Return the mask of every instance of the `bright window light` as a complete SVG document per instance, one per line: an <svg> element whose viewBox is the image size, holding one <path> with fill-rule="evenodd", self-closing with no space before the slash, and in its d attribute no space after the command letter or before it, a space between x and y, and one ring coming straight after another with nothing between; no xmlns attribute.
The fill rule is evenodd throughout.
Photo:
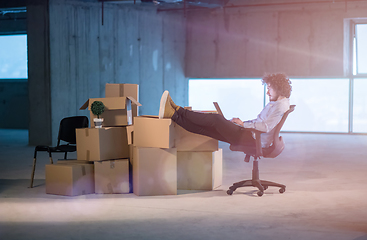
<svg viewBox="0 0 367 240"><path fill-rule="evenodd" d="M0 36L0 79L17 79L28 78L27 52L27 35L6 35L4 36Z"/></svg>
<svg viewBox="0 0 367 240"><path fill-rule="evenodd" d="M349 96L349 79L291 79L293 88L289 103L297 105L295 111L290 115L282 129L284 131L307 132L348 132ZM259 79L189 79L189 104L195 110L214 110L213 101L218 102L226 118L238 117L244 120L255 119L264 106L264 100L268 101L264 88Z"/></svg>
<svg viewBox="0 0 367 240"><path fill-rule="evenodd" d="M348 132L349 96L349 79L291 79L292 85L291 103L296 105L295 111L288 118L282 130L284 131L315 132Z"/></svg>
<svg viewBox="0 0 367 240"><path fill-rule="evenodd" d="M366 133L367 131L367 97L365 91L367 87L367 79L354 79L354 88L353 93L354 91L353 106L353 132L360 133Z"/></svg>
<svg viewBox="0 0 367 240"><path fill-rule="evenodd" d="M215 110L213 103L217 101L224 115L227 119L231 119L233 117L238 117L242 120L246 120L255 119L264 106L264 87L262 84L260 79L189 79L189 105L195 110Z"/></svg>
<svg viewBox="0 0 367 240"><path fill-rule="evenodd" d="M367 28L367 24L357 24L356 27L356 60L357 74L367 74Z"/></svg>

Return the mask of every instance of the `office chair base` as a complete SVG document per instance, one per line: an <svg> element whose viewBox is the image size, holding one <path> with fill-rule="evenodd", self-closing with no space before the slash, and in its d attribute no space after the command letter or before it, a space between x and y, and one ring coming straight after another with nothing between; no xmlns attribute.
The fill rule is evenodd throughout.
<svg viewBox="0 0 367 240"><path fill-rule="evenodd" d="M258 196L262 196L265 190L268 189L269 186L280 187L279 192L284 194L286 187L285 185L273 182L270 181L253 179L254 180L246 180L234 183L227 191L228 196L229 195L232 195L235 190L240 187L255 187L259 189L259 190L257 193Z"/></svg>

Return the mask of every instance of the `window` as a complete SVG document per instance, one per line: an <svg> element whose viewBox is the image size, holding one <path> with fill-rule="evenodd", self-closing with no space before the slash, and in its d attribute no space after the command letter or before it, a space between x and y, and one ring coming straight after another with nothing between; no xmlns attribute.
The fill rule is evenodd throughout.
<svg viewBox="0 0 367 240"><path fill-rule="evenodd" d="M0 36L0 79L28 79L27 50L27 34L21 35L6 35Z"/></svg>
<svg viewBox="0 0 367 240"><path fill-rule="evenodd" d="M355 24L355 28L354 45L353 50L354 54L353 69L354 75L367 74L367 27L367 23L365 24Z"/></svg>
<svg viewBox="0 0 367 240"><path fill-rule="evenodd" d="M238 117L244 120L255 119L264 106L264 87L259 79L189 79L189 106L191 106L193 110L215 110L213 103L217 101L224 115L227 119L231 119L233 117Z"/></svg>
<svg viewBox="0 0 367 240"><path fill-rule="evenodd" d="M296 132L322 132L347 133L349 124L349 79L345 78L337 79L290 79L292 82L292 92L290 100L291 104L297 105L296 110L287 120L282 130ZM213 101L218 102L226 118L239 117L242 121L255 119L268 101L265 87L261 83L261 79L189 79L189 104L195 110L214 110Z"/></svg>

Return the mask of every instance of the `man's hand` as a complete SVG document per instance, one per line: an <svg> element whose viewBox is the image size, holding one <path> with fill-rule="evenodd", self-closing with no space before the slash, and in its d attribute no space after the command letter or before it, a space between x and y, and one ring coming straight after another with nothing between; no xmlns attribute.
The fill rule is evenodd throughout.
<svg viewBox="0 0 367 240"><path fill-rule="evenodd" d="M234 123L243 127L244 125L242 121L243 120L241 120L238 118L232 118L230 121Z"/></svg>

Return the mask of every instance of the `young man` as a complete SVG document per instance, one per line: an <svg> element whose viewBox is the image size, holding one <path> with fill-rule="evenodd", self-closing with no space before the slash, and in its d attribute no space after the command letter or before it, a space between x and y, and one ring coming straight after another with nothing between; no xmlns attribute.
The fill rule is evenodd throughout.
<svg viewBox="0 0 367 240"><path fill-rule="evenodd" d="M262 83L267 85L267 93L270 101L255 119L244 122L238 118L233 118L230 120L225 119L222 115L216 114L201 113L188 110L176 105L171 98L168 91L163 92L160 104L159 118L170 118L179 125L188 131L199 134L211 137L215 139L235 145L255 145L255 140L250 129L256 129L265 132L261 134L261 142L263 148L268 147L272 144L273 134L273 129L280 121L284 113L288 110L290 105L289 100L292 88L291 83L287 76L281 73L271 74L263 76Z"/></svg>

